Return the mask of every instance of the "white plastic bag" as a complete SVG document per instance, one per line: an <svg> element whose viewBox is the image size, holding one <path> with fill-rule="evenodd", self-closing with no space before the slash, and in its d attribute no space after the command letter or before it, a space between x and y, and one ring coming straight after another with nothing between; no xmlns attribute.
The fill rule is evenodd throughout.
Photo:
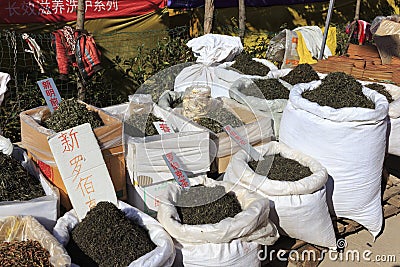
<svg viewBox="0 0 400 267"><path fill-rule="evenodd" d="M363 86L363 92L375 105L375 109L357 108L352 107L337 109L326 106L321 106L302 97L302 92L314 89L320 85L321 81L295 85L290 93L289 100L282 117L280 131L280 141L295 149L300 151L314 158L324 166L333 180L328 180L327 187L328 204L330 209L336 216L350 219L364 225L375 238L381 230L383 220L381 202L381 178L386 142L388 103L385 97Z"/></svg>
<svg viewBox="0 0 400 267"><path fill-rule="evenodd" d="M0 72L0 105L1 105L4 99L4 95L7 90L7 86L6 86L8 82L9 82L11 78L9 74L7 73Z"/></svg>
<svg viewBox="0 0 400 267"><path fill-rule="evenodd" d="M268 218L269 210L269 205L268 201L257 194L237 185L222 181L216 181L202 176L190 179L191 186L199 185L210 186L214 186L219 185L224 186L227 192L233 191L242 207L242 211L234 217L224 219L218 223L213 224L193 225L181 224L177 210L173 204L176 200L181 189L176 185L170 185L166 196L160 199L160 205L157 218L166 230L178 243L177 248L182 252L183 258L183 264L186 266L256 266L255 263L259 263L257 256L257 252L258 244L271 245L278 239L279 235L274 224L270 222ZM203 258L205 252L213 251L213 255ZM248 250L248 257L244 260L242 259Z"/></svg>
<svg viewBox="0 0 400 267"><path fill-rule="evenodd" d="M305 241L309 243L325 247L334 247L336 243L335 235L326 200L325 184L328 178L326 170L323 166L314 159L298 151L292 149L281 143L275 142L270 142L264 145L255 147L258 152L264 155L272 155L281 154L281 156L294 160L305 166L310 168L312 175L297 181L281 181L271 180L267 177L256 173L249 167L248 163L251 159L249 155L243 151L236 153L231 160L224 176L224 180L241 185L267 197L270 201L271 205L270 219L277 225L280 231L288 236ZM304 227L308 225L313 225L313 227Z"/></svg>
<svg viewBox="0 0 400 267"><path fill-rule="evenodd" d="M155 267L172 266L175 258L175 252L174 245L171 238L156 220L135 208L121 201L118 201L118 208L122 210L125 213L126 217L144 227L149 231L150 238L157 247L152 251L146 254L129 264L129 267L140 266ZM75 227L79 223L78 218L74 210L73 209L64 214L64 216L58 219L56 226L54 227L53 234L61 244L65 246L68 244L70 237L70 233Z"/></svg>
<svg viewBox="0 0 400 267"><path fill-rule="evenodd" d="M237 71L225 69L232 64L231 60L243 50L243 47L239 37L230 36L215 34L207 34L190 40L187 44L192 50L197 59L197 64L185 68L175 77L174 91L180 92L193 85L206 86L211 87L211 95L213 98L222 96L229 97L229 92L230 84L234 82L240 75Z"/></svg>
<svg viewBox="0 0 400 267"><path fill-rule="evenodd" d="M13 151L13 145L10 140L9 138L6 138L1 135L0 136L0 152L6 155L11 155Z"/></svg>
<svg viewBox="0 0 400 267"><path fill-rule="evenodd" d="M59 207L59 190L49 182L43 175L38 168L28 156L24 150L18 147L14 147L12 154L14 158L21 162L21 164L28 172L40 181L46 195L44 196L29 200L23 201L6 201L0 202L0 218L17 215L34 216L47 230L52 231L58 217Z"/></svg>
<svg viewBox="0 0 400 267"><path fill-rule="evenodd" d="M0 242L24 241L31 240L38 241L44 249L45 248L50 254L50 263L54 266L63 267L67 267L71 266L71 259L62 245L58 242L56 238L47 231L34 217L28 216L11 216L4 218L0 219Z"/></svg>

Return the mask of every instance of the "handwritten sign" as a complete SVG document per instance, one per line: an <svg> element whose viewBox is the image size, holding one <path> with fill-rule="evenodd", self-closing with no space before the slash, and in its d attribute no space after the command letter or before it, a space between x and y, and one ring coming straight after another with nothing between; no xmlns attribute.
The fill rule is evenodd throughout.
<svg viewBox="0 0 400 267"><path fill-rule="evenodd" d="M79 126L60 132L49 137L48 141L56 163L59 170L73 207L74 207L79 219L83 219L88 211L101 201L107 201L117 205L117 199L110 175L105 164L96 138L88 122Z"/></svg>
<svg viewBox="0 0 400 267"><path fill-rule="evenodd" d="M224 131L244 150L245 150L248 155L250 155L250 157L256 161L262 160L263 158L263 156L259 153L251 146L247 140L246 140L235 131L231 125L225 125L227 126L223 127Z"/></svg>
<svg viewBox="0 0 400 267"><path fill-rule="evenodd" d="M171 133L175 133L175 132L171 126L166 122L159 121L157 122L153 122L154 125L157 130L157 132L161 135Z"/></svg>
<svg viewBox="0 0 400 267"><path fill-rule="evenodd" d="M37 81L38 84L42 93L51 112L52 113L57 109L60 102L61 102L61 98L58 91L53 79L52 78L48 78L43 80Z"/></svg>
<svg viewBox="0 0 400 267"><path fill-rule="evenodd" d="M189 189L190 187L190 183L187 174L183 171L182 166L182 164L179 159L174 152L170 152L164 155L163 154L163 158L172 174L173 174L174 178L181 187L185 189Z"/></svg>

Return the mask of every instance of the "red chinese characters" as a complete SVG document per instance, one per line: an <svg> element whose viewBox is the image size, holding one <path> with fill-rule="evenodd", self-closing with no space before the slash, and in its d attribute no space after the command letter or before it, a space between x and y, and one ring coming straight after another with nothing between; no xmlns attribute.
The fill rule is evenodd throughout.
<svg viewBox="0 0 400 267"><path fill-rule="evenodd" d="M179 185L184 188L190 187L189 181L187 176L184 171L183 171L179 162L178 161L178 160L172 152L165 154L165 157L168 162L169 167L174 177L177 181Z"/></svg>
<svg viewBox="0 0 400 267"><path fill-rule="evenodd" d="M54 110L56 110L58 108L59 102L57 98L53 87L52 86L51 82L48 80L43 80L41 83L45 91L46 96L50 97L49 98L49 101L53 109Z"/></svg>

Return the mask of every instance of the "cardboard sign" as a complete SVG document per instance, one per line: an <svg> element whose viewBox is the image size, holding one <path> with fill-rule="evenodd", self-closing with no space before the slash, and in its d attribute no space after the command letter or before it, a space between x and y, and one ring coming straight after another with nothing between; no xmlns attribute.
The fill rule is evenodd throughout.
<svg viewBox="0 0 400 267"><path fill-rule="evenodd" d="M166 153L168 154L163 155L163 157L167 165L174 177L177 182L181 187L185 189L189 189L190 187L190 183L188 177L182 168L182 164L177 156L172 152Z"/></svg>
<svg viewBox="0 0 400 267"><path fill-rule="evenodd" d="M160 135L171 133L175 133L175 132L171 126L171 125L166 122L163 122L159 121L157 122L153 122L154 125L157 131Z"/></svg>
<svg viewBox="0 0 400 267"><path fill-rule="evenodd" d="M247 154L248 154L256 161L262 160L263 158L263 156L259 153L251 146L247 140L246 140L235 131L231 125L225 125L227 126L223 127L224 131L244 150L245 150Z"/></svg>
<svg viewBox="0 0 400 267"><path fill-rule="evenodd" d="M60 102L61 102L61 98L58 91L53 79L51 78L50 78L38 81L37 82L49 108L51 113L52 113L57 109Z"/></svg>
<svg viewBox="0 0 400 267"><path fill-rule="evenodd" d="M49 145L69 196L71 203L77 214L79 219L83 219L88 211L100 201L107 201L117 205L117 199L113 185L96 138L88 122L79 126L54 134L48 138Z"/></svg>

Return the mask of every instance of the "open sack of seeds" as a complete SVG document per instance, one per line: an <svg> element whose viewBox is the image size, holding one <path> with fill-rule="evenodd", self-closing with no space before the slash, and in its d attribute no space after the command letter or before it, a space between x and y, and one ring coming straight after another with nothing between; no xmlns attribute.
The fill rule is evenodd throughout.
<svg viewBox="0 0 400 267"><path fill-rule="evenodd" d="M400 87L393 84L375 83L360 81L363 85L371 89L373 89L384 95L387 99L389 103L389 128L390 130L388 142L388 153L393 155L400 156Z"/></svg>
<svg viewBox="0 0 400 267"><path fill-rule="evenodd" d="M172 179L171 173L163 157L163 155L173 151L181 161L184 166L185 171L195 174L208 172L210 166L209 145L209 133L203 129L189 122L183 117L161 108L152 102L150 95L133 95L125 113L124 124L124 133L125 155L128 172L133 184L135 179L140 185L146 185ZM153 122L165 123L163 129L168 131L159 133ZM150 180L142 183L138 177L147 176Z"/></svg>
<svg viewBox="0 0 400 267"><path fill-rule="evenodd" d="M282 234L314 244L325 247L335 247L336 243L335 235L326 200L326 195L325 184L328 178L326 170L323 166L314 159L298 151L292 149L281 143L275 142L270 142L255 148L260 154L264 155L264 160L260 161L253 161L245 151L240 151L233 156L224 176L224 180L253 190L269 199L271 208L270 219L275 223Z"/></svg>
<svg viewBox="0 0 400 267"><path fill-rule="evenodd" d="M73 209L69 211L62 217L58 220L53 232L54 236L69 250L74 251L74 253L70 253L73 263L79 264L83 267L81 262L84 258L81 254L89 258L86 262L92 260L99 266L151 266L156 267L171 266L175 258L175 251L173 242L171 238L156 220L133 207L119 200L118 207L108 202L100 202L87 213L86 217L80 223L77 216Z"/></svg>
<svg viewBox="0 0 400 267"><path fill-rule="evenodd" d="M71 266L71 259L64 248L51 233L46 230L34 217L28 216L12 216L0 219L0 256L0 266L54 266L67 267Z"/></svg>
<svg viewBox="0 0 400 267"><path fill-rule="evenodd" d="M0 185L0 218L15 215L28 215L33 216L51 232L56 222L59 210L59 192L57 188L50 184L35 165L28 157L25 151L18 147L14 147L12 155L8 156L0 153L0 168L1 166L0 177L1 182Z"/></svg>
<svg viewBox="0 0 400 267"><path fill-rule="evenodd" d="M228 69L226 68L232 64L231 60L243 50L243 47L240 38L231 36L216 34L208 34L192 39L186 45L191 48L195 56L197 57L196 64L185 68L176 76L174 87L174 91L178 92L183 91L188 87L194 85L202 85L211 87L211 97L218 97L222 96L229 97L229 87L240 75L238 72L232 69Z"/></svg>
<svg viewBox="0 0 400 267"><path fill-rule="evenodd" d="M375 238L380 232L383 220L381 202L381 179L386 142L388 107L388 101L384 96L375 91L361 85L352 76L339 72L329 74L321 81L315 81L310 83L298 84L291 90L288 103L282 116L280 131L280 141L292 148L300 151L316 159L327 169L330 178L327 183L327 197L330 210L334 215L354 220L367 228Z"/></svg>
<svg viewBox="0 0 400 267"><path fill-rule="evenodd" d="M165 196L160 199L160 206L157 216L158 220L169 234L174 238L177 251L181 258L176 261L178 267L181 263L185 266L259 266L260 262L258 256L259 244L271 245L278 239L279 235L275 226L268 218L269 210L269 203L259 195L244 188L224 181L216 181L203 176L189 179L191 188L186 191L176 184L171 184Z"/></svg>

